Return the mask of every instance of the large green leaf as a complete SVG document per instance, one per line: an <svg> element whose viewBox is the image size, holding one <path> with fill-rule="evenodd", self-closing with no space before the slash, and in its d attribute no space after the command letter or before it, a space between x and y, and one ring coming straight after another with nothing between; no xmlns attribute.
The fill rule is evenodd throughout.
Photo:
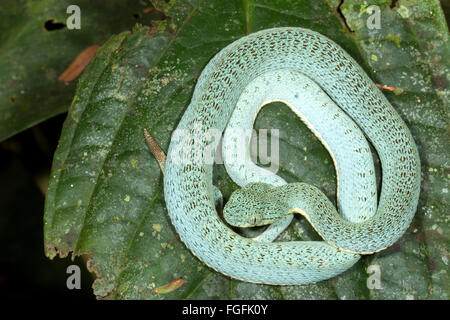
<svg viewBox="0 0 450 320"><path fill-rule="evenodd" d="M46 204L45 219L45 244L47 257L88 254L88 268L97 275L93 291L99 298L120 299L208 298L279 299L388 299L448 299L448 216L448 166L447 113L448 35L446 23L438 1L397 1L395 7L388 1L344 1L300 1L274 0L242 1L153 1L170 19L159 24L158 28L139 27L111 38L100 50L80 81L56 151ZM395 92L385 91L387 97L409 125L420 150L423 176L421 198L415 219L405 235L392 247L378 254L364 257L348 271L332 279L311 285L281 287L251 284L233 280L211 270L194 257L179 240L168 218L163 197L162 176L157 163L145 145L142 129L146 128L166 151L170 137L190 99L196 79L208 60L227 44L249 33L275 26L301 26L318 31L340 44L360 63L376 83L398 88ZM334 200L336 184L333 163L327 152L308 129L286 109L273 104L264 108L257 120L256 128L280 128L280 175L289 181L303 181L316 185ZM293 224L280 236L281 240L320 239L303 219L296 218ZM236 188L221 165L216 166L214 181L227 199ZM371 3L381 8L381 29L368 30L365 23L369 15L366 10ZM381 272L381 289L368 289L366 268L376 264ZM166 295L158 295L153 290L180 277L186 281L182 287Z"/></svg>
<svg viewBox="0 0 450 320"><path fill-rule="evenodd" d="M130 28L137 22L149 22L156 18L155 14L144 14L143 9L151 6L149 2L141 1L105 1L101 2L84 0L73 1L65 0L2 0L0 4L0 141L55 115L66 111L74 95L76 82L66 83L58 83L58 77L79 53L87 47L96 44L101 45L113 34ZM81 29L69 29L65 26L66 20L70 15L66 13L67 6L77 4L81 11ZM47 25L59 26L59 28L53 29Z"/></svg>

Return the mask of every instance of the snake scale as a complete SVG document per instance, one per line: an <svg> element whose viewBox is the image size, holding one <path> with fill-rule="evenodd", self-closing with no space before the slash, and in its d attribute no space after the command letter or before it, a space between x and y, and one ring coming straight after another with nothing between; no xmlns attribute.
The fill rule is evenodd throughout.
<svg viewBox="0 0 450 320"><path fill-rule="evenodd" d="M263 30L244 37L230 44L219 52L207 65L199 77L190 103L172 137L164 170L164 194L169 216L179 236L193 254L214 270L243 281L279 285L305 284L330 278L348 269L364 254L376 252L393 244L407 229L416 210L420 188L420 163L416 145L406 125L384 96L350 55L330 39L316 32L301 28L288 27ZM378 205L374 213L361 213L359 222L343 218L320 190L313 186L302 183L295 183L276 186L255 181L235 192L226 207L228 211L266 210L269 215L275 211L299 212L305 216L325 241L293 241L283 242L255 241L237 234L219 216L215 207L216 190L212 183L213 162L207 161L216 153L211 137L212 130L223 133L245 88L259 77L269 77L274 84L278 81L270 73L281 72L285 74L301 74L317 84L361 129L374 147L381 161L382 182ZM351 151L351 139L336 140L327 149L331 152L344 146ZM351 163L344 165L358 173L367 171L350 157L335 160Z"/></svg>

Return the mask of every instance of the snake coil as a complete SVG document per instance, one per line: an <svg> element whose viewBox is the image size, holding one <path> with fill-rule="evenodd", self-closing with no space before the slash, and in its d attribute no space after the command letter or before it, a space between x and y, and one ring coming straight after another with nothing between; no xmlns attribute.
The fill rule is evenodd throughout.
<svg viewBox="0 0 450 320"><path fill-rule="evenodd" d="M420 165L417 148L407 126L387 100L358 64L341 48L325 36L307 29L289 27L263 30L235 41L222 50L210 61L201 74L196 85L191 102L184 114L176 131L183 132L185 137L172 138L166 161L164 185L165 200L170 218L181 239L195 256L212 268L226 275L245 281L281 285L310 283L330 278L346 270L360 258L360 254L376 252L394 243L408 227L416 210L420 187ZM259 242L238 235L223 222L215 210L212 177L213 164L202 160L213 155L209 132L213 129L223 132L245 87L257 77L282 68L305 75L316 83L362 129L375 148L381 161L382 173L382 186L376 214L364 221L356 223L344 220L335 212L318 211L316 220L309 214L305 215L326 241ZM316 188L309 186L302 196L312 209L327 206Z"/></svg>

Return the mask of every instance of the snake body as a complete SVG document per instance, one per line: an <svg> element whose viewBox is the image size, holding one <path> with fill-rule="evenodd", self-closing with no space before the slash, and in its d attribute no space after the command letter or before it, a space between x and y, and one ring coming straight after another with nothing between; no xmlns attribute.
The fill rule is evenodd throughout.
<svg viewBox="0 0 450 320"><path fill-rule="evenodd" d="M272 170L258 166L253 162L250 152L250 140L255 119L263 106L274 101L283 101L308 126L328 150L335 164L337 177L337 205L340 213L344 219L353 222L361 222L373 216L376 211L377 194L373 160L368 143L359 127L328 96L316 83L301 73L287 69L280 69L267 72L253 79L242 92L224 133L222 144L222 156L227 172L234 182L243 187L250 183L259 182L277 186L286 185L286 181ZM272 242L292 222L292 215L283 218L288 210L282 211L285 205L275 210L279 215L273 212L249 210L245 212L240 209L252 203L254 207L259 207L258 203L249 202L249 197L243 204L235 202L233 197L224 209L224 218L229 224L239 227L249 227L249 220L258 218L258 225L270 224L269 228L252 239L256 241ZM273 203L279 203L276 191L268 197L273 199ZM278 150L273 144L271 154L277 154ZM271 162L277 162L276 157L272 157ZM235 207L239 210L229 210Z"/></svg>
<svg viewBox="0 0 450 320"><path fill-rule="evenodd" d="M164 191L168 213L175 228L181 239L195 256L212 268L224 274L244 281L282 285L310 283L330 278L346 270L360 258L359 254L372 253L390 246L404 233L413 218L417 205L420 187L420 165L417 148L405 123L357 63L339 46L321 34L303 28L276 28L261 31L242 38L225 47L210 61L201 74L196 85L191 102L184 114L171 141L165 166ZM335 209L329 207L329 200L315 187L302 184L280 186L292 196L301 196L301 207L297 211L302 213L326 241L260 242L240 236L229 228L218 215L214 206L215 190L212 184L213 163L204 160L214 156L215 151L211 137L212 130L223 132L229 121L244 89L258 77L281 69L305 75L319 86L362 129L377 151L382 164L382 187L376 214L363 214L360 223L341 218ZM332 142L337 149L348 142ZM248 187L254 191L265 185L259 184ZM270 202L274 210L283 205ZM363 169L354 165L355 173ZM341 160L352 163L352 158ZM304 188L300 193L295 187Z"/></svg>

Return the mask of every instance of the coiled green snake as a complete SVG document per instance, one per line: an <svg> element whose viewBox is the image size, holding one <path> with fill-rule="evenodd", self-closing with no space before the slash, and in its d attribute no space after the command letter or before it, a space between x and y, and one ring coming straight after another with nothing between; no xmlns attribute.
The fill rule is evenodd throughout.
<svg viewBox="0 0 450 320"><path fill-rule="evenodd" d="M196 257L215 270L231 277L250 282L283 285L305 284L330 278L348 269L364 254L374 253L393 244L407 229L416 210L420 188L420 163L417 148L407 126L387 100L358 64L340 47L325 36L307 29L288 27L263 30L239 39L221 50L207 65L199 77L190 103L172 137L164 170L164 194L169 216L181 239ZM230 121L234 111L239 113L239 104L259 107L269 101L282 101L289 105L319 138L334 158L338 179L338 206L343 218L324 194L316 187L302 183L286 183L252 168L247 168L240 184L244 187L233 194L223 210L228 222L249 226L272 222L287 213L297 212L305 216L325 241L306 241L272 242L274 235L262 240L245 238L232 230L217 213L215 206L217 191L212 183L213 161L215 153L213 134L222 133L228 124L240 126L239 120ZM382 177L381 191L377 206L372 163L367 145L358 130L359 126L374 147L381 161ZM251 117L241 126L247 128L253 124L255 111L246 111L235 119ZM311 118L320 109L321 115L327 114L337 121L330 125L326 117ZM232 155L233 142L224 144L224 152ZM311 101L310 115L306 115L308 108L302 110L298 105L308 105ZM342 120L347 114L352 120ZM343 127L336 132L336 124ZM342 110L336 111L336 103ZM284 225L290 221L286 216Z"/></svg>

